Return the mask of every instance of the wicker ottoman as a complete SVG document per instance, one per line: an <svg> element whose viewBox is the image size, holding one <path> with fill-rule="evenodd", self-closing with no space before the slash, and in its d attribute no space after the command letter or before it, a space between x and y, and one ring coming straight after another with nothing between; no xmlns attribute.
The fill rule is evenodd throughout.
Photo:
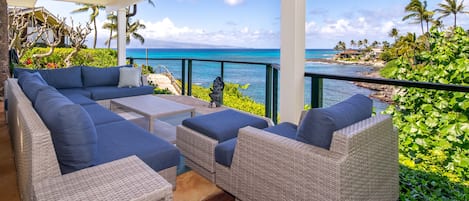
<svg viewBox="0 0 469 201"><path fill-rule="evenodd" d="M268 127L269 123L264 118L258 117L242 112L229 109L223 111L195 117L184 120L181 125L177 127L176 138L176 143L181 152L184 156L186 165L204 177L215 183L215 156L214 151L217 144L236 137L239 129L248 126L256 127L260 129Z"/></svg>

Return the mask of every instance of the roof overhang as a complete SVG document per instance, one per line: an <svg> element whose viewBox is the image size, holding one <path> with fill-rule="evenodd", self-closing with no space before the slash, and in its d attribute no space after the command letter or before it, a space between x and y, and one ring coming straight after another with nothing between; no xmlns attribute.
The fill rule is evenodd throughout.
<svg viewBox="0 0 469 201"><path fill-rule="evenodd" d="M8 6L25 7L34 7L36 3L36 0L7 0L7 2Z"/></svg>
<svg viewBox="0 0 469 201"><path fill-rule="evenodd" d="M137 3L141 1L142 0L55 0L58 1L71 2L75 3L90 4L101 5L106 6L106 11L113 11L117 10L121 8L124 8ZM34 7L36 3L37 0L7 0L7 4L10 6L25 7Z"/></svg>

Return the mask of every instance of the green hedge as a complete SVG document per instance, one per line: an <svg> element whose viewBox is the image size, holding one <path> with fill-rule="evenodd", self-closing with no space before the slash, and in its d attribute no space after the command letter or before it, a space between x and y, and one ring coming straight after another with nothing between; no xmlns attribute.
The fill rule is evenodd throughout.
<svg viewBox="0 0 469 201"><path fill-rule="evenodd" d="M34 61L32 55L40 53L45 53L49 51L49 48L40 48L36 47L29 50L20 58L21 65L31 68L62 68L66 66L64 61L67 56L73 49L71 48L56 48L53 54L49 56L41 58L37 61ZM83 65L100 67L117 66L117 51L110 49L81 49L78 53L72 60L73 65Z"/></svg>
<svg viewBox="0 0 469 201"><path fill-rule="evenodd" d="M413 182L420 183L432 182L432 191L426 190L413 189L410 197L428 193L426 198L437 197L443 192L453 192L454 197L449 199L459 200L459 194L468 192L469 180L469 93L411 88L402 88L394 98L395 105L389 107L386 112L393 115L393 123L399 130L399 159L401 164L413 170L419 170L431 174L441 175L445 179L429 181L437 177L415 177L409 174L403 179L413 177ZM396 62L397 68L391 78L406 80L465 85L469 84L469 38L466 32L461 28L457 28L450 34L432 29L429 34L429 51L424 51L416 55L422 63L415 64L401 56ZM445 189L447 181L464 184L462 188L454 189ZM409 193L405 188L408 181L401 179L401 193Z"/></svg>

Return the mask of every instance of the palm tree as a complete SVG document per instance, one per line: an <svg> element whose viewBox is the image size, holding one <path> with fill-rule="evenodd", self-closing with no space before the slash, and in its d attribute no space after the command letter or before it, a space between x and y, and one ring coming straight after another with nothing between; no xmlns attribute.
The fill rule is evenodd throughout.
<svg viewBox="0 0 469 201"><path fill-rule="evenodd" d="M92 11L90 15L90 22L92 22L94 27L94 33L93 48L96 48L97 36L97 31L96 18L99 14L99 10L101 10L105 8L105 6L96 5L88 4L78 4L84 6L82 7L72 11L72 13L75 13L86 12L89 10L91 10Z"/></svg>
<svg viewBox="0 0 469 201"><path fill-rule="evenodd" d="M423 20L426 22L426 32L430 31L429 30L429 22L433 22L434 21L433 18L434 12L432 11L425 11L423 16Z"/></svg>
<svg viewBox="0 0 469 201"><path fill-rule="evenodd" d="M438 9L435 9L435 11L441 13L442 15L437 19L440 19L444 17L447 17L448 15L453 14L454 18L454 27L456 27L457 23L457 17L456 17L458 13L469 13L469 12L465 11L464 10L464 0L462 0L458 5L458 0L445 0L446 4L442 3L440 3L437 5L441 8Z"/></svg>
<svg viewBox="0 0 469 201"><path fill-rule="evenodd" d="M351 48L355 47L356 46L356 42L352 39L350 42Z"/></svg>
<svg viewBox="0 0 469 201"><path fill-rule="evenodd" d="M126 43L129 44L130 42L131 37L140 41L141 44L145 43L143 42L145 41L143 36L137 33L138 30L141 29L145 29L146 27L143 23L142 25L138 19L136 22L131 23L131 22L130 18L126 18L128 19L127 23L126 36Z"/></svg>
<svg viewBox="0 0 469 201"><path fill-rule="evenodd" d="M403 17L402 20L404 21L409 19L413 19L415 21L412 23L420 23L421 27L422 35L424 32L423 24L425 12L427 12L426 7L427 7L427 3L425 0L423 3L419 0L411 0L411 2L405 7L405 11L409 13L409 14Z"/></svg>
<svg viewBox="0 0 469 201"><path fill-rule="evenodd" d="M368 40L365 38L363 41L363 45L364 45L366 49L368 45Z"/></svg>
<svg viewBox="0 0 469 201"><path fill-rule="evenodd" d="M358 49L361 49L362 44L363 46L363 41L361 40L359 40L357 44L358 45Z"/></svg>
<svg viewBox="0 0 469 201"><path fill-rule="evenodd" d="M399 32L398 32L397 28L392 28L388 35L393 38L395 39L396 42L398 37Z"/></svg>
<svg viewBox="0 0 469 201"><path fill-rule="evenodd" d="M107 48L110 48L111 41L113 38L113 31L117 30L117 15L113 14L115 13L110 13L109 15L108 13L107 20L111 21L110 22L106 22L103 24L103 28L105 29L109 29L110 31L109 38L105 41L105 45L107 45Z"/></svg>
<svg viewBox="0 0 469 201"><path fill-rule="evenodd" d="M341 41L340 40L334 48L334 50L342 51L346 50L346 46L345 42Z"/></svg>

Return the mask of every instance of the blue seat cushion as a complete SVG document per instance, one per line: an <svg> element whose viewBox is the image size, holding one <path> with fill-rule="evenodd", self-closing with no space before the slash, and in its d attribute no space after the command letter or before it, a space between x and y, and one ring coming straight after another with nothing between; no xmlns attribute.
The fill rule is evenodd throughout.
<svg viewBox="0 0 469 201"><path fill-rule="evenodd" d="M47 83L52 86L58 89L69 88L78 88L83 87L83 85L81 75L81 67L79 66L74 66L76 67L61 68L57 69L43 70L38 70L38 71L42 76Z"/></svg>
<svg viewBox="0 0 469 201"><path fill-rule="evenodd" d="M71 93L73 94L64 94L64 96L65 96L73 102L73 103L82 105L95 104L96 104L96 102L92 100L88 97L85 96L81 94L77 94Z"/></svg>
<svg viewBox="0 0 469 201"><path fill-rule="evenodd" d="M227 140L218 144L215 148L215 158L216 162L223 165L227 167L230 167L232 163L232 159L234 155L235 148L237 143L237 138L232 138L234 139ZM275 126L262 129L265 131L267 131L271 133L289 138L295 140L296 136L297 126L291 123L287 122L283 122Z"/></svg>
<svg viewBox="0 0 469 201"><path fill-rule="evenodd" d="M370 117L372 113L372 100L365 96L358 94L327 108L314 108L308 111L299 126L297 134L297 140L309 144L327 149L330 148L333 132Z"/></svg>
<svg viewBox="0 0 469 201"><path fill-rule="evenodd" d="M50 131L55 150L62 174L66 174L72 172L95 165L97 160L97 136L95 127L88 113L78 104L74 104L67 98L53 88L49 88L38 93L35 105L36 110Z"/></svg>
<svg viewBox="0 0 469 201"><path fill-rule="evenodd" d="M120 121L124 121L125 119L96 103L93 104L81 105L90 116L94 124L94 125L98 125L113 122Z"/></svg>
<svg viewBox="0 0 469 201"><path fill-rule="evenodd" d="M86 97L91 98L91 92L87 90L86 90L83 88L69 88L65 89L65 88L63 89L59 89L57 90L66 96L74 94L78 94Z"/></svg>
<svg viewBox="0 0 469 201"><path fill-rule="evenodd" d="M94 100L99 100L116 98L132 96L151 94L153 94L154 88L151 86L145 86L130 88L119 88L116 86L100 86L98 87L89 87L85 88L91 92L93 101Z"/></svg>
<svg viewBox="0 0 469 201"><path fill-rule="evenodd" d="M46 88L50 87L43 79L41 75L37 72L31 72L33 73L27 72L23 72L19 74L18 82L21 87L22 87L23 91L30 101L34 104L35 101L37 96L38 92Z"/></svg>
<svg viewBox="0 0 469 201"><path fill-rule="evenodd" d="M84 66L82 68L83 83L84 87L105 86L117 86L119 81L119 69L122 67L132 67L129 65L124 65L126 66L122 66L103 68Z"/></svg>
<svg viewBox="0 0 469 201"><path fill-rule="evenodd" d="M236 111L230 109L226 110L209 114L186 119L181 124L189 128L207 136L220 142L236 137L239 129L246 126L250 126L255 127L261 129L266 128L268 125L264 119Z"/></svg>
<svg viewBox="0 0 469 201"><path fill-rule="evenodd" d="M133 155L137 156L153 169L158 171L178 165L180 154L179 150L173 145L166 141L149 133L143 129L135 125L128 121L118 121L120 122L115 122L96 126L99 139L98 144L98 164L100 164L112 161Z"/></svg>
<svg viewBox="0 0 469 201"><path fill-rule="evenodd" d="M279 135L285 137L295 140L296 139L297 131L297 125L293 124L289 122L283 122L279 124L274 126L263 129L265 131Z"/></svg>

